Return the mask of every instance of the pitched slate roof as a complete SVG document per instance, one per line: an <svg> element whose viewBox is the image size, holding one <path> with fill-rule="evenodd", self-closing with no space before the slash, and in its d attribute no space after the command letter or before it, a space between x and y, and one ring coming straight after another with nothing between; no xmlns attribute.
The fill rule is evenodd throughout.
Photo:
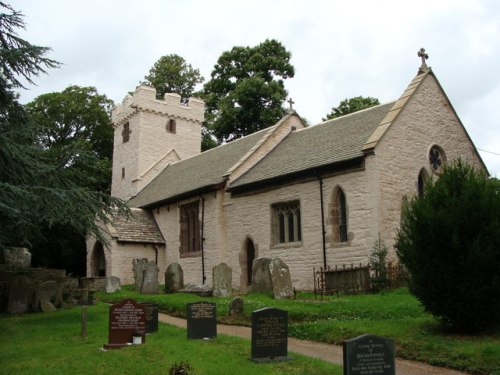
<svg viewBox="0 0 500 375"><path fill-rule="evenodd" d="M151 206L186 196L198 192L202 192L224 182L226 178L225 173L243 157L268 131L272 130L273 126L240 139L228 143L194 156L170 165L166 168L142 190L134 197L128 201L129 206L134 207L146 207Z"/></svg>
<svg viewBox="0 0 500 375"><path fill-rule="evenodd" d="M230 184L229 190L246 185L253 184L286 175L322 167L362 157L364 156L363 147L395 102L391 102L373 107L338 118L327 121L317 125L293 132L286 138L264 158L246 173Z"/></svg>
<svg viewBox="0 0 500 375"><path fill-rule="evenodd" d="M118 242L131 242L142 243L165 244L165 240L160 231L152 215L147 211L136 208L131 208L132 214L130 218L127 218L126 215L117 215L113 217L112 225L114 229L113 237L115 237Z"/></svg>

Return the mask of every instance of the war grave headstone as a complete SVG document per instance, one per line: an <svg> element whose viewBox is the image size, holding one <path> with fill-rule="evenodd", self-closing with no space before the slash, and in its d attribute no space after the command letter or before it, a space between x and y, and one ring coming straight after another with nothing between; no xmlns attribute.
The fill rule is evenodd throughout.
<svg viewBox="0 0 500 375"><path fill-rule="evenodd" d="M198 339L215 338L217 335L216 308L216 304L214 303L203 301L187 303L187 335L188 339Z"/></svg>
<svg viewBox="0 0 500 375"><path fill-rule="evenodd" d="M213 296L220 297L225 297L231 294L232 290L232 269L226 263L221 263L214 267L212 272L213 278Z"/></svg>
<svg viewBox="0 0 500 375"><path fill-rule="evenodd" d="M252 328L251 351L251 359L256 362L281 361L293 359L288 356L288 311L272 308L264 308L252 312Z"/></svg>
<svg viewBox="0 0 500 375"><path fill-rule="evenodd" d="M365 334L349 340L344 341L343 346L343 359L344 375L395 375L395 362L394 341L388 338Z"/></svg>
<svg viewBox="0 0 500 375"><path fill-rule="evenodd" d="M132 299L126 299L121 302L111 306L109 312L109 335L108 344L104 344L104 349L115 349L132 344L134 336L141 335L143 344L145 342L146 324L146 307Z"/></svg>
<svg viewBox="0 0 500 375"><path fill-rule="evenodd" d="M146 333L152 333L158 331L159 308L157 304L150 302L139 302L146 307Z"/></svg>
<svg viewBox="0 0 500 375"><path fill-rule="evenodd" d="M165 273L165 293L170 293L175 292L183 288L184 288L183 271L181 266L176 262L168 265L167 269Z"/></svg>

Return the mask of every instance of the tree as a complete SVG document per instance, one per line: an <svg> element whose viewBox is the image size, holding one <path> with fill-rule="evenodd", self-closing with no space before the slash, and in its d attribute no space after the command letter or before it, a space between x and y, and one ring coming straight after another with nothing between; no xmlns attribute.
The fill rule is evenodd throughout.
<svg viewBox="0 0 500 375"><path fill-rule="evenodd" d="M428 184L422 197L414 197L405 209L401 226L395 246L399 258L410 274L409 286L411 291L422 303L429 312L454 328L466 332L477 332L500 324L500 279L499 275L500 259L500 182L495 179L490 179L483 173L475 170L461 161L446 168L437 180Z"/></svg>
<svg viewBox="0 0 500 375"><path fill-rule="evenodd" d="M75 176L85 176L80 185L86 186L94 190L103 191L110 191L113 144L113 130L110 118L113 102L104 95L100 95L94 87L70 86L61 92L50 93L41 95L26 105L27 109L37 128L37 136L39 143L47 152L49 157L57 164L72 170Z"/></svg>
<svg viewBox="0 0 500 375"><path fill-rule="evenodd" d="M128 212L124 203L103 192L97 192L78 184L84 177L74 175L67 166L54 163L42 146L38 143L37 132L38 128L23 106L18 103L17 96L13 90L24 87L19 80L19 75L29 82L45 68L58 66L56 62L45 57L49 49L32 45L17 36L15 29L24 27L22 15L7 5L0 3L7 13L0 14L0 39L2 46L0 53L0 224L0 249L10 246L27 246L44 238L44 228L64 225L70 227L82 237L87 233L95 234L100 240L105 241L96 220L107 223L113 213L112 207L118 207L121 212Z"/></svg>
<svg viewBox="0 0 500 375"><path fill-rule="evenodd" d="M376 105L380 104L378 98L357 96L352 98L341 101L338 107L333 107L330 113L326 117L322 119L324 121L343 116L347 114L353 113L363 109L369 108Z"/></svg>
<svg viewBox="0 0 500 375"><path fill-rule="evenodd" d="M291 55L280 42L273 40L267 40L254 47L234 47L220 56L211 74L211 79L204 86L203 95L206 105L205 118L208 132L216 137L219 143L230 141L262 129L274 124L286 113L282 105L287 96L283 80L294 76L294 68L290 62Z"/></svg>
<svg viewBox="0 0 500 375"><path fill-rule="evenodd" d="M197 84L202 83L204 80L199 71L186 62L184 58L176 54L171 54L162 57L153 65L145 79L144 83L153 86L157 92L157 98L163 98L165 93L177 93L183 98L188 98L193 96L194 90Z"/></svg>

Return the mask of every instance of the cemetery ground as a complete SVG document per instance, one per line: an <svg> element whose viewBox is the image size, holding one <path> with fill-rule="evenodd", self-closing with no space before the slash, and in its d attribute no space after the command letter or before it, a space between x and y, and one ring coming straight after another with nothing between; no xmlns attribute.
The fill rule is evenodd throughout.
<svg viewBox="0 0 500 375"><path fill-rule="evenodd" d="M150 301L158 304L161 312L180 317L186 318L186 304L202 300L216 303L217 319L220 323L250 326L251 312L266 307L274 307L288 311L289 323L289 337L338 344L345 340L367 333L394 338L397 356L461 370L476 374L500 374L500 330L473 336L458 335L443 329L434 318L425 312L417 300L409 294L406 288L377 294L349 296L327 296L315 299L313 294L298 292L296 300L275 300L267 295L252 294L243 296L244 311L241 316L231 317L228 313L232 297L215 298L183 293L148 295L136 293L131 286L126 286L114 294L96 293L97 304L88 308L88 335L83 339L80 334L80 307L43 314L29 314L22 316L0 316L0 339L3 343L0 358L2 369L8 373L78 373L113 374L119 369L121 373L166 373L174 363L187 362L193 369L192 374L221 374L234 373L235 368L242 374L342 374L341 367L291 353L295 361L257 365L250 360L250 341L219 334L215 340L186 340L186 330L163 324L156 333L147 336L146 344L105 352L99 349L107 342L109 305L101 302L115 303L130 298L140 301Z"/></svg>

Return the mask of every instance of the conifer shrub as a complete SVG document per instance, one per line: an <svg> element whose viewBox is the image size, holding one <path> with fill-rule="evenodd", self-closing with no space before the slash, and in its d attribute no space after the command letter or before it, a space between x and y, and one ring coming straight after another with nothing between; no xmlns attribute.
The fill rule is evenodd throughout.
<svg viewBox="0 0 500 375"><path fill-rule="evenodd" d="M420 301L429 312L446 324L461 332L474 333L498 326L500 321L500 181L474 169L460 160L445 169L434 181L427 184L423 197L414 197L404 209L402 221L395 246L398 257L410 273L409 284L410 290Z"/></svg>

